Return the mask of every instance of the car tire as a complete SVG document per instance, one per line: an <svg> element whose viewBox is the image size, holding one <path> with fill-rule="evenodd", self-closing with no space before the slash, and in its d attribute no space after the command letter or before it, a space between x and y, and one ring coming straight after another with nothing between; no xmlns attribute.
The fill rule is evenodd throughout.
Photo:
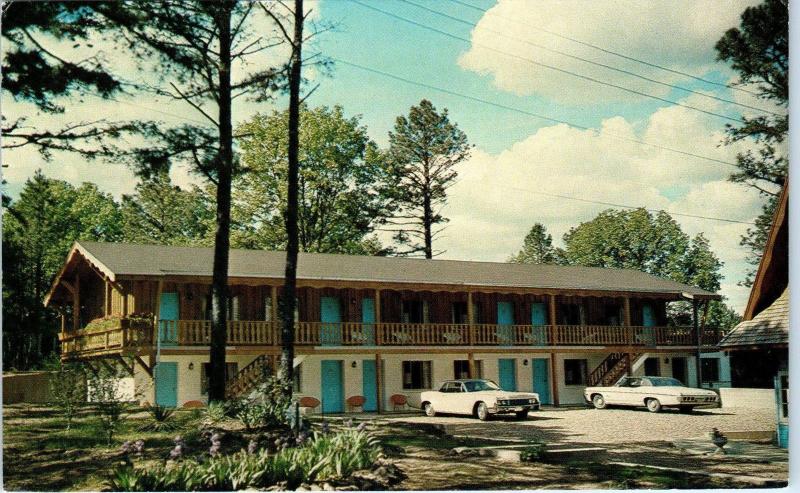
<svg viewBox="0 0 800 493"><path fill-rule="evenodd" d="M694 406L680 406L679 408L679 412L685 414L691 414L694 410Z"/></svg>
<svg viewBox="0 0 800 493"><path fill-rule="evenodd" d="M487 405L483 402L478 402L476 406L475 413L478 419L482 421L487 421L489 418L489 414Z"/></svg>
<svg viewBox="0 0 800 493"><path fill-rule="evenodd" d="M595 394L592 398L592 403L596 409L604 409L608 406L602 394Z"/></svg>
<svg viewBox="0 0 800 493"><path fill-rule="evenodd" d="M661 412L662 406L658 400L659 399L651 398L646 400L645 404L649 412L656 413Z"/></svg>
<svg viewBox="0 0 800 493"><path fill-rule="evenodd" d="M527 419L529 411L525 410L526 411L520 411L515 413L516 419L521 420Z"/></svg>
<svg viewBox="0 0 800 493"><path fill-rule="evenodd" d="M426 415L426 416L430 417L434 417L436 414L436 412L432 404L433 403L428 402L424 404L423 408Z"/></svg>

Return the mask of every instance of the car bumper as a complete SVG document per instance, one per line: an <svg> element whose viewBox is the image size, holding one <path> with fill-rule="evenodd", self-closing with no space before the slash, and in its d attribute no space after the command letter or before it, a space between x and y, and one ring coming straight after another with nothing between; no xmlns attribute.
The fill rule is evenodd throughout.
<svg viewBox="0 0 800 493"><path fill-rule="evenodd" d="M535 410L540 410L540 402L539 403L521 406L515 406L511 405L505 406L498 405L489 409L490 414L503 414L512 413Z"/></svg>

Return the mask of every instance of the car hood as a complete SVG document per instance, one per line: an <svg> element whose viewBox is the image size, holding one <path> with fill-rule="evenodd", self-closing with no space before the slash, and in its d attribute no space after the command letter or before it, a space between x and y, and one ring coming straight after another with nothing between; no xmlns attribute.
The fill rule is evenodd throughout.
<svg viewBox="0 0 800 493"><path fill-rule="evenodd" d="M511 392L503 391L480 391L476 392L471 392L468 394L472 395L484 397L493 397L499 400L502 399L529 399L534 398L538 400L539 398L538 394L532 393Z"/></svg>

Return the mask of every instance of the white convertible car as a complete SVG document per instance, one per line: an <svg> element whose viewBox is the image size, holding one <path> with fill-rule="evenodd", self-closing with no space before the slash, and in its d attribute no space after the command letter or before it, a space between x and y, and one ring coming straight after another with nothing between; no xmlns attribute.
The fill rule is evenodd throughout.
<svg viewBox="0 0 800 493"><path fill-rule="evenodd" d="M530 410L537 410L540 406L539 396L535 393L508 392L503 390L491 380L473 379L464 379L460 380L448 380L441 384L439 390L423 392L420 397L421 407L428 416L434 416L437 412L442 413L473 415L484 421L492 414L514 414L520 419L525 418Z"/></svg>
<svg viewBox="0 0 800 493"><path fill-rule="evenodd" d="M639 407L643 406L652 412L658 412L665 407L677 408L682 412L690 412L696 407L717 407L719 399L717 393L710 390L691 388L686 387L677 379L665 377L625 377L616 385L608 387L587 387L584 392L585 399L599 409L612 405Z"/></svg>

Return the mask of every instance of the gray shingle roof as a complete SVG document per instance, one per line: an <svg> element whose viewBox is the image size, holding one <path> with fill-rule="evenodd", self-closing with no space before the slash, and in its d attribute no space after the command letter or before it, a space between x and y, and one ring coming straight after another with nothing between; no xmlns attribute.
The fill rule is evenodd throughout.
<svg viewBox="0 0 800 493"><path fill-rule="evenodd" d="M687 292L702 297L715 297L714 293L634 270L572 266L539 265L446 260L431 260L407 258L308 253L299 253L297 279L422 284L435 284L556 289L642 292L679 295ZM115 277L129 275L160 276L211 276L214 251L210 248L87 242L78 242L77 247L92 260L101 264ZM284 272L285 252L273 251L231 249L229 275L233 277L283 278Z"/></svg>
<svg viewBox="0 0 800 493"><path fill-rule="evenodd" d="M747 346L777 344L788 344L789 336L789 291L788 286L772 304L750 320L741 322L719 343L720 347Z"/></svg>

